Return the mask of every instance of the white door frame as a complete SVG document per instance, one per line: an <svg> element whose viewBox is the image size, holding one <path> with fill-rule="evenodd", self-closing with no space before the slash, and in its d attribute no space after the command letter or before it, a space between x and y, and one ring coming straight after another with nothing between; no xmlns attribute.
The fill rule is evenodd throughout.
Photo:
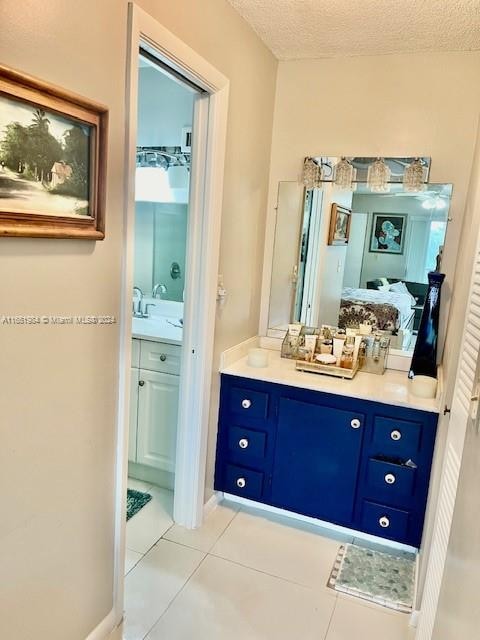
<svg viewBox="0 0 480 640"><path fill-rule="evenodd" d="M132 302L135 204L134 200L137 128L138 58L140 45L145 46L160 60L205 91L205 97L199 99L195 111L194 134L190 195L184 318L184 326L179 405L174 516L175 521L189 528L198 526L202 523L215 320L223 181L228 103L229 81L208 62L135 4L130 2L127 59L126 119L127 117L125 176L126 183L122 267L122 298L121 302L118 419L115 534L115 620L119 624L123 614L124 568L126 517L125 499L128 469L128 429L131 352L131 306Z"/></svg>

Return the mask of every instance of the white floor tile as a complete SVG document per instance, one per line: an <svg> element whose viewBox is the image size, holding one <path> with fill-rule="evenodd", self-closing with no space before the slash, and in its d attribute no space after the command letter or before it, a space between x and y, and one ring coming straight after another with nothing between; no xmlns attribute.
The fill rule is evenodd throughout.
<svg viewBox="0 0 480 640"><path fill-rule="evenodd" d="M152 496L152 500L148 503L134 516L128 521L126 529L126 547L131 550L141 553L146 553L164 534L173 524L172 513L173 515L173 492L168 490L154 487L150 487L148 491Z"/></svg>
<svg viewBox="0 0 480 640"><path fill-rule="evenodd" d="M241 510L212 549L212 554L309 587L325 587L341 542L319 535L313 527L298 528L298 524L292 525L285 519L273 518L260 512L246 512Z"/></svg>
<svg viewBox="0 0 480 640"><path fill-rule="evenodd" d="M167 541L162 540L153 547L128 574L125 580L125 607L124 636L125 640L142 640L187 581L205 556L201 552Z"/></svg>
<svg viewBox="0 0 480 640"><path fill-rule="evenodd" d="M126 548L125 563L125 576L136 565L143 556L143 554L131 550Z"/></svg>
<svg viewBox="0 0 480 640"><path fill-rule="evenodd" d="M414 640L414 631L409 625L409 615L401 613L387 613L371 606L367 606L361 601L355 602L349 599L339 597L336 602L335 609L326 640L373 640Z"/></svg>
<svg viewBox="0 0 480 640"><path fill-rule="evenodd" d="M149 634L147 640L255 640L323 640L335 605L335 597L326 592L319 592L229 562L209 555Z"/></svg>
<svg viewBox="0 0 480 640"><path fill-rule="evenodd" d="M211 549L218 539L228 526L238 511L238 505L231 503L224 502L217 506L215 510L211 512L200 528L192 530L186 529L176 524L168 530L164 536L164 538L183 545L207 552Z"/></svg>

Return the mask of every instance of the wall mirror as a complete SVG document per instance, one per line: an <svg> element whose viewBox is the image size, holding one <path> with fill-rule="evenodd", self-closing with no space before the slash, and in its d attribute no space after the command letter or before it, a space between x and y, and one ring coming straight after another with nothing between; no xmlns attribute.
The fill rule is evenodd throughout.
<svg viewBox="0 0 480 640"><path fill-rule="evenodd" d="M392 332L391 352L411 358L427 290L427 274L440 265L448 222L452 185L426 183L416 192L406 191L400 174L409 159L388 159L390 165L397 168L384 191L375 193L368 184L366 171L357 171L357 179L351 189L339 188L327 172L340 158L321 158L327 165L323 171L324 181L319 188L308 189L297 182L279 182L267 336L282 338L289 322L300 321L311 326L329 325L356 326L362 320L368 319L380 329ZM374 162L375 158L361 158L361 163Z"/></svg>
<svg viewBox="0 0 480 640"><path fill-rule="evenodd" d="M188 212L188 205L184 203L171 203L145 202L136 202L135 229L134 285L140 287L145 296L150 297L156 285L160 285L161 289L158 294L163 300L182 302L185 283L184 279Z"/></svg>

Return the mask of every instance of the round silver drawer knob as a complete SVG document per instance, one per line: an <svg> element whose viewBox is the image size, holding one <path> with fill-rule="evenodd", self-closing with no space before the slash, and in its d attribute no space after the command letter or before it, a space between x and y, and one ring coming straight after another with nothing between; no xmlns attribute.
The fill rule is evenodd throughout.
<svg viewBox="0 0 480 640"><path fill-rule="evenodd" d="M239 488L243 488L246 486L246 482L245 478L241 477L237 479L236 483Z"/></svg>
<svg viewBox="0 0 480 640"><path fill-rule="evenodd" d="M163 362L165 362L167 358L166 354L161 354L160 356L160 360Z"/></svg>
<svg viewBox="0 0 480 640"><path fill-rule="evenodd" d="M390 524L390 521L388 517L384 516L379 519L379 523L382 528L388 528Z"/></svg>
<svg viewBox="0 0 480 640"><path fill-rule="evenodd" d="M393 430L391 433L391 439L395 441L399 441L401 439L402 435L400 431L398 430Z"/></svg>
<svg viewBox="0 0 480 640"><path fill-rule="evenodd" d="M394 474L390 473L389 473L385 475L384 479L387 484L391 485L395 483L396 482L396 478Z"/></svg>
<svg viewBox="0 0 480 640"><path fill-rule="evenodd" d="M246 449L249 445L249 442L247 438L241 438L238 443L240 448L242 449Z"/></svg>
<svg viewBox="0 0 480 640"><path fill-rule="evenodd" d="M360 428L361 424L360 420L356 418L354 419L352 419L350 424L353 429L357 429Z"/></svg>
<svg viewBox="0 0 480 640"><path fill-rule="evenodd" d="M243 399L241 404L244 409L248 409L250 408L252 403L251 402L249 399Z"/></svg>

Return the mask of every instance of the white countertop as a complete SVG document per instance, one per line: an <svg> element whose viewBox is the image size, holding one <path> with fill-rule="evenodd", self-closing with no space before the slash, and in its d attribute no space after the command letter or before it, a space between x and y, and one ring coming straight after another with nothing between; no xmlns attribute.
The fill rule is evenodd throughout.
<svg viewBox="0 0 480 640"><path fill-rule="evenodd" d="M144 298L142 302L151 304L149 318L143 318L132 317L132 338L142 339L176 345L182 345L183 335L183 327L180 319L183 318L183 303L162 300L150 298Z"/></svg>
<svg viewBox="0 0 480 640"><path fill-rule="evenodd" d="M383 375L378 375L360 372L351 381L320 374L296 371L294 360L281 358L279 351L268 350L269 358L269 366L264 368L255 368L248 365L246 356L221 369L221 373L231 375L274 383L363 399L377 402L435 413L439 413L439 399L427 399L416 397L410 393L410 381L405 372L387 369Z"/></svg>
<svg viewBox="0 0 480 640"><path fill-rule="evenodd" d="M170 318L157 317L144 319L140 318L132 318L132 337L134 338L160 342L176 345L182 345L183 329L172 325L171 322L175 322Z"/></svg>

